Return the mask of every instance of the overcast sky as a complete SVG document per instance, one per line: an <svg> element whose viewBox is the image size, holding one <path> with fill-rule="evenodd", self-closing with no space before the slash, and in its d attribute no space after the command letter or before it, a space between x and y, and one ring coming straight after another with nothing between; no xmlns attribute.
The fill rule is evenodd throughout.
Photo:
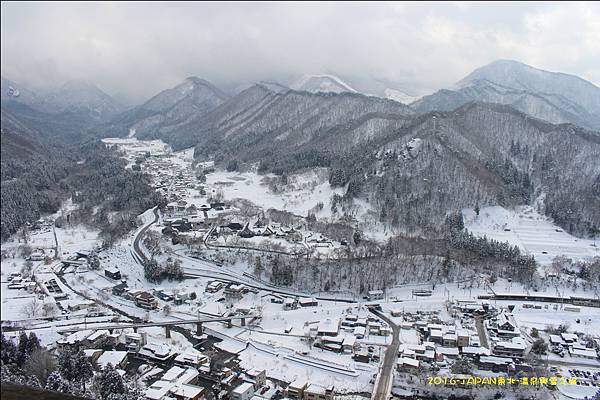
<svg viewBox="0 0 600 400"><path fill-rule="evenodd" d="M81 79L93 82L109 93L141 100L194 74L221 85L271 79L287 83L292 77L308 73L331 73L346 77L361 77L390 81L414 91L428 91L451 85L476 68L497 59L515 59L539 68L578 75L600 86L600 3L533 3L521 4L489 3L484 5L460 3L431 4L315 3L294 4L247 3L2 3L2 76L32 86L57 85L71 79Z"/></svg>

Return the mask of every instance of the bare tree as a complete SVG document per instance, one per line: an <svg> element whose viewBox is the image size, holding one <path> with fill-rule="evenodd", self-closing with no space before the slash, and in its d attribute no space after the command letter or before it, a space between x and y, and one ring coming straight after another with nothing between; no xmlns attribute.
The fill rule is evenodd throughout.
<svg viewBox="0 0 600 400"><path fill-rule="evenodd" d="M150 253L152 260L157 255L161 254L162 248L161 250L160 239L161 239L160 234L154 231L148 231L145 236L143 242L144 246L147 248Z"/></svg>
<svg viewBox="0 0 600 400"><path fill-rule="evenodd" d="M54 317L59 314L58 313L58 308L55 303L44 303L42 307L42 315L45 317Z"/></svg>
<svg viewBox="0 0 600 400"><path fill-rule="evenodd" d="M37 298L38 297L33 297L31 301L27 303L23 306L21 311L24 314L26 318L34 318L40 314L42 307L42 305Z"/></svg>

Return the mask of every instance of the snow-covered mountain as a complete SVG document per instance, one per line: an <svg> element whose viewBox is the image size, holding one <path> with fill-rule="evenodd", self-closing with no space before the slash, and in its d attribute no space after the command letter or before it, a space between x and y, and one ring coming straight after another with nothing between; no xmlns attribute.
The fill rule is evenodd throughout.
<svg viewBox="0 0 600 400"><path fill-rule="evenodd" d="M192 119L200 116L213 109L227 100L229 96L218 88L206 80L195 77L188 77L183 82L172 88L162 91L141 105L119 115L101 129L108 129L117 134L128 134L155 135L162 131L174 129Z"/></svg>
<svg viewBox="0 0 600 400"><path fill-rule="evenodd" d="M36 106L42 111L52 113L75 112L84 112L89 114L93 118L100 120L106 120L123 111L124 107L120 103L93 84L85 81L69 81L59 88L43 94L41 103Z"/></svg>
<svg viewBox="0 0 600 400"><path fill-rule="evenodd" d="M113 98L91 83L83 81L70 81L58 88L46 90L31 90L22 85L2 77L2 100L22 104L36 111L48 114L66 114L77 115L77 118L87 118L93 121L100 121L107 120L124 110L123 106Z"/></svg>
<svg viewBox="0 0 600 400"><path fill-rule="evenodd" d="M421 97L410 95L400 90L391 88L386 88L384 91L384 97L407 105L414 102Z"/></svg>
<svg viewBox="0 0 600 400"><path fill-rule="evenodd" d="M356 93L357 91L339 78L333 75L324 74L322 75L305 75L301 78L290 85L290 88L299 91L305 91L313 93L340 93L347 92Z"/></svg>
<svg viewBox="0 0 600 400"><path fill-rule="evenodd" d="M410 105L420 112L452 110L470 101L479 101L511 105L518 110L538 118L554 123L570 122L587 128L600 129L600 88L587 81L572 75L541 70L515 61L499 60L476 70L460 81L450 89L443 89L431 95L422 98Z"/></svg>

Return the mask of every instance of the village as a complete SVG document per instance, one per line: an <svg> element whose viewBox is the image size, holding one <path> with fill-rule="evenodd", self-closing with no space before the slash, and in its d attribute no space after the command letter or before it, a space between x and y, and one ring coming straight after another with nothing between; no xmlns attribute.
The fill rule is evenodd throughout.
<svg viewBox="0 0 600 400"><path fill-rule="evenodd" d="M115 138L113 145L122 146L131 168L141 168L153 177L153 184L169 201L161 212L154 208L139 216L139 228L113 248L102 248L96 233L77 227L57 228L50 217L28 228L27 236L2 245L2 328L6 335L16 338L21 331L34 332L47 349L57 352L82 350L98 371L110 364L124 377L136 383L150 400L249 399L299 399L370 398L390 373L388 393L400 399L433 394L467 396L473 388L466 384L428 385L427 377L459 378L468 376L538 378L526 388L510 385L489 387L489 399L501 391L506 398L518 390L537 390L563 399L594 395L600 386L600 299L585 290L533 294L510 281L480 276L481 285L464 282L437 284L411 284L370 290L365 294L307 292L273 285L255 276L243 257L270 254L331 258L342 258L350 237L335 240L308 228L306 216L319 212L318 202L332 191L315 198L267 194L249 205L239 180L225 180L232 175L216 170L211 162L193 164L191 151L175 154L159 143ZM159 283L147 282L142 264L155 255L144 238L155 234L163 249L155 258L161 261L176 260L184 279L166 279ZM270 209L284 203L291 212L273 219ZM236 251L243 255L234 260L227 259ZM386 354L395 351L390 365ZM246 183L252 192L255 180Z"/></svg>

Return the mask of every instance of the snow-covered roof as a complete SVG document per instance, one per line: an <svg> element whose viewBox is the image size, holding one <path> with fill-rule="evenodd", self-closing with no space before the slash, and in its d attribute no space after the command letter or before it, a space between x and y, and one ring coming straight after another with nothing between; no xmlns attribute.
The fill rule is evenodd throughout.
<svg viewBox="0 0 600 400"><path fill-rule="evenodd" d="M439 346L441 347L437 347L436 351L441 354L448 355L454 355L458 356L459 355L459 351L458 348L452 347L453 348L447 347L443 347Z"/></svg>
<svg viewBox="0 0 600 400"><path fill-rule="evenodd" d="M94 331L92 330L84 330L76 332L75 332L64 338L57 341L58 344L75 344L80 342L88 338Z"/></svg>
<svg viewBox="0 0 600 400"><path fill-rule="evenodd" d="M185 398L191 398L189 399L195 398L201 394L204 390L203 387L187 384L180 384L171 389L170 392L177 396Z"/></svg>
<svg viewBox="0 0 600 400"><path fill-rule="evenodd" d="M490 350L484 347L480 347L466 346L461 348L463 349L461 350L463 354L480 355L490 355Z"/></svg>
<svg viewBox="0 0 600 400"><path fill-rule="evenodd" d="M165 380L160 380L153 383L146 391L145 395L147 400L159 400L163 399L174 385L172 382L164 381Z"/></svg>
<svg viewBox="0 0 600 400"><path fill-rule="evenodd" d="M574 356L577 356L589 358L596 358L597 356L597 352L593 349L589 349L573 348L570 350L570 354Z"/></svg>
<svg viewBox="0 0 600 400"><path fill-rule="evenodd" d="M120 365L127 356L127 351L106 351L98 358L97 362L98 366L103 368L110 364L114 366Z"/></svg>
<svg viewBox="0 0 600 400"><path fill-rule="evenodd" d="M101 330L99 330L87 337L87 340L92 341L94 341L104 336L107 336L109 333L109 331L105 329Z"/></svg>
<svg viewBox="0 0 600 400"><path fill-rule="evenodd" d="M501 357L491 356L481 356L479 360L482 363L491 364L504 365L513 363L513 362L512 358Z"/></svg>
<svg viewBox="0 0 600 400"><path fill-rule="evenodd" d="M318 328L318 332L325 333L337 333L339 328L339 320L333 320L328 318L328 319L323 320L319 323Z"/></svg>
<svg viewBox="0 0 600 400"><path fill-rule="evenodd" d="M299 391L297 390L302 390L306 388L308 384L307 382L303 380L297 379L289 384L288 388L294 390Z"/></svg>
<svg viewBox="0 0 600 400"><path fill-rule="evenodd" d="M404 357L402 357L398 359L398 365L406 365L411 366L416 368L419 367L419 361L415 359Z"/></svg>
<svg viewBox="0 0 600 400"><path fill-rule="evenodd" d="M247 382L245 382L240 385L233 390L233 393L240 395L247 393L249 391L254 391L254 387L251 383Z"/></svg>
<svg viewBox="0 0 600 400"><path fill-rule="evenodd" d="M567 342L571 342L578 341L578 337L576 334L570 333L561 333L561 336L563 340Z"/></svg>

